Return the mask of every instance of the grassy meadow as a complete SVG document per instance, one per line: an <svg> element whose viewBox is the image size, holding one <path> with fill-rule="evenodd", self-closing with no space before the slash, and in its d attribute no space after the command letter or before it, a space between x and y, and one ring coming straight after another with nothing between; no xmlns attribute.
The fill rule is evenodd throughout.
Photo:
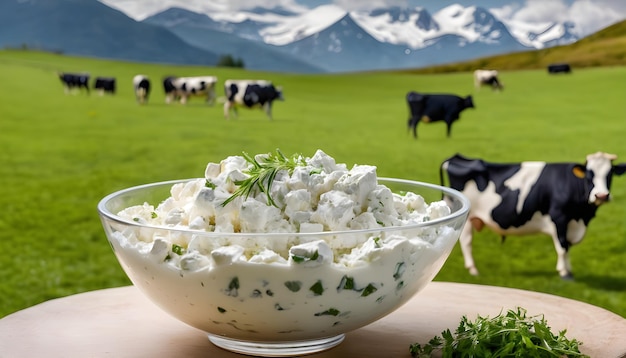
<svg viewBox="0 0 626 358"><path fill-rule="evenodd" d="M81 292L130 284L108 245L95 206L104 195L129 186L173 179L202 177L207 163L244 152L263 153L279 148L286 154L301 153L310 157L318 148L335 157L339 163L376 165L379 176L396 177L439 183L439 163L456 152L495 161L543 160L584 162L586 155L599 150L619 154L618 163L626 160L625 66L575 69L571 75L548 75L545 70L502 71L501 77L506 89L501 93L485 88L475 91L471 73L423 74L384 72L320 75L252 72L238 69L176 66L119 62L42 53L0 50L0 181L0 317L50 299ZM504 242L488 230L475 235L474 254L481 276L471 277L464 268L460 250L457 246L436 280L514 287L550 293L599 305L626 318L626 177L616 177L613 182L613 201L600 209L583 242L570 250L575 281L560 280L555 269L556 257L551 238L544 236L510 237ZM208 106L200 99L192 99L187 105L165 104L161 81L165 75L217 75L220 81L218 96L224 95L221 85L226 78L266 78L283 87L285 100L274 104L274 120L270 121L261 110L240 110L238 119L224 120L222 105ZM404 97L409 90L473 95L476 108L465 111L452 129L452 138L446 138L444 123L419 124L417 141L407 132L408 109ZM116 76L119 90L115 95L65 94L55 71L86 71L95 76ZM137 105L132 89L132 77L140 72L152 78L153 88L148 105Z"/></svg>

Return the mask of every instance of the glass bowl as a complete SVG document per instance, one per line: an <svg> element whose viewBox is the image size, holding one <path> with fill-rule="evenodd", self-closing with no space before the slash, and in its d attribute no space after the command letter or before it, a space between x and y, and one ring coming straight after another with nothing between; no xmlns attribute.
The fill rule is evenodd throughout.
<svg viewBox="0 0 626 358"><path fill-rule="evenodd" d="M124 209L145 203L158 204L169 197L172 185L200 180L192 179L155 183L128 188L108 195L99 202L98 211L108 240L121 266L132 282L147 298L173 317L208 334L210 341L217 346L237 353L259 356L291 356L315 353L334 347L343 341L346 333L381 319L401 306L433 280L445 262L459 237L469 211L469 202L462 194L452 189L431 184L400 179L379 178L378 183L387 186L394 193L414 193L423 197L426 203L444 200L450 208L449 214L411 225L382 227L378 229L297 233L225 233L146 225L139 220L132 220L117 215ZM237 248L242 247L270 248L281 257L260 257L243 259ZM303 243L304 251L294 250L292 246Z"/></svg>

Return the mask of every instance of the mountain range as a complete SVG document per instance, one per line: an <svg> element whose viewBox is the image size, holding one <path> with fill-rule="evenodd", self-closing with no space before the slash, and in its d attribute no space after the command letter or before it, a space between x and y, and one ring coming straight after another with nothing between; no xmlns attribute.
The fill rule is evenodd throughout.
<svg viewBox="0 0 626 358"><path fill-rule="evenodd" d="M247 69L284 72L313 73L361 71L423 67L505 53L531 50L575 42L579 39L575 23L503 23L486 9L476 6L451 5L432 14L422 8L389 7L366 11L347 11L336 5L322 5L306 11L283 8L254 8L233 13L217 10L202 14L179 8L171 8L138 21L96 0L5 0L0 3L0 47L29 47L75 55L146 62L215 66L220 56L227 55L242 59Z"/></svg>

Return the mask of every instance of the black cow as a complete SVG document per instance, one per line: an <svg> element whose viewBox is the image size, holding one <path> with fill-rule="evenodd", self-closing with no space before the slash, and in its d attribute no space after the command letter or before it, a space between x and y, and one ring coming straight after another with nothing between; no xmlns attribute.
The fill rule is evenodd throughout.
<svg viewBox="0 0 626 358"><path fill-rule="evenodd" d="M569 64L565 63L559 63L555 64L550 64L548 67L548 73L552 74L565 73L571 73L571 68Z"/></svg>
<svg viewBox="0 0 626 358"><path fill-rule="evenodd" d="M537 161L505 164L501 163L491 163L478 159L470 159L458 154L448 159L442 163L440 175L444 184L444 172L447 172L450 187L460 191L468 197L471 207L467 222L460 237L460 243L465 262L465 266L473 276L478 274L472 255L472 229L480 231L485 225L500 235L523 235L541 233L552 236L558 259L556 269L562 278L572 278L571 266L568 254L569 247L582 241L589 223L596 213L597 208L610 199L610 188L613 175L622 175L626 170L626 163L615 165L611 162L618 157L611 154L598 152L587 156L585 164L571 163L549 163Z"/></svg>
<svg viewBox="0 0 626 358"><path fill-rule="evenodd" d="M410 117L408 121L408 128L413 130L414 137L417 138L417 126L420 121L424 121L426 123L440 121L445 121L447 128L447 137L450 137L452 123L459 119L460 113L467 108L474 108L472 96L468 96L464 98L450 94L426 94L413 92L408 93L406 97L410 111Z"/></svg>
<svg viewBox="0 0 626 358"><path fill-rule="evenodd" d="M57 73L60 79L64 86L65 93L69 93L71 90L84 88L89 95L89 83L90 75L86 73Z"/></svg>
<svg viewBox="0 0 626 358"><path fill-rule="evenodd" d="M108 93L115 94L116 90L116 79L112 77L96 77L94 85L94 89L96 89L101 95L105 93Z"/></svg>
<svg viewBox="0 0 626 358"><path fill-rule="evenodd" d="M270 81L262 80L250 81L252 80L226 80L224 85L225 91L225 95L227 99L224 105L224 115L228 120L231 109L237 116L237 104L242 105L248 108L259 107L263 108L268 117L272 120L272 102L275 100L284 100L281 88L276 88Z"/></svg>
<svg viewBox="0 0 626 358"><path fill-rule="evenodd" d="M142 104L146 103L149 97L151 85L148 77L144 75L138 74L133 79L133 86L136 97L138 103Z"/></svg>

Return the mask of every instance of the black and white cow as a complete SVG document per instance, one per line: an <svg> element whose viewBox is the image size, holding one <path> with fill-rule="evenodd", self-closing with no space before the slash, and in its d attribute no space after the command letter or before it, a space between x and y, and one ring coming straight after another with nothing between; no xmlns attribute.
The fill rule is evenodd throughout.
<svg viewBox="0 0 626 358"><path fill-rule="evenodd" d="M149 78L144 75L139 74L133 77L133 86L136 97L138 103L143 104L147 102L149 97L151 84Z"/></svg>
<svg viewBox="0 0 626 358"><path fill-rule="evenodd" d="M224 86L226 101L224 105L224 116L228 119L232 110L237 117L237 105L241 105L250 108L259 107L263 108L267 116L272 120L272 104L274 100L284 100L281 88L273 85L271 81L263 80L226 80Z"/></svg>
<svg viewBox="0 0 626 358"><path fill-rule="evenodd" d="M474 84L476 89L480 89L483 86L490 86L494 90L503 90L504 86L498 77L498 70L474 70Z"/></svg>
<svg viewBox="0 0 626 358"><path fill-rule="evenodd" d="M166 78L167 84L163 83L166 88L166 102L168 103L177 98L179 99L181 104L186 104L190 97L206 97L206 102L210 105L214 105L216 97L215 88L218 79L214 76L200 76L196 77L170 77Z"/></svg>
<svg viewBox="0 0 626 358"><path fill-rule="evenodd" d="M444 179L444 172L447 173L450 187L460 191L467 196L471 204L469 216L460 237L460 243L466 267L473 276L478 274L472 255L472 234L474 229L480 231L485 225L504 237L508 235L524 235L541 233L551 235L557 254L557 262L556 269L562 278L572 278L572 272L568 252L571 246L581 242L586 232L589 223L594 217L599 206L609 201L612 176L623 174L626 170L626 162L618 165L612 163L617 157L611 154L597 152L586 157L586 163L549 163L537 161L529 161L518 163L491 163L478 159L470 159L458 154L442 162L440 175L443 185Z"/></svg>
<svg viewBox="0 0 626 358"><path fill-rule="evenodd" d="M100 95L102 95L105 93L115 94L116 90L116 79L112 77L96 77L94 84L94 89L97 90Z"/></svg>
<svg viewBox="0 0 626 358"><path fill-rule="evenodd" d="M569 64L565 63L555 63L557 64L552 64L548 65L548 73L552 74L565 73L571 73L571 67Z"/></svg>
<svg viewBox="0 0 626 358"><path fill-rule="evenodd" d="M85 89L89 95L89 83L90 75L86 73L58 73L59 78L63 84L64 88L66 94L75 89Z"/></svg>
<svg viewBox="0 0 626 358"><path fill-rule="evenodd" d="M163 84L165 96L165 102L168 104L172 102L173 101L178 99L178 96L176 88L174 85L174 80L177 78L174 76L168 76L163 79Z"/></svg>
<svg viewBox="0 0 626 358"><path fill-rule="evenodd" d="M406 96L410 112L410 117L408 121L408 128L413 131L414 138L417 138L417 126L420 121L427 123L439 121L444 121L447 126L447 137L450 137L452 123L459 119L461 112L467 108L474 108L472 96L468 96L464 98L450 94L431 94L419 93L411 91Z"/></svg>

